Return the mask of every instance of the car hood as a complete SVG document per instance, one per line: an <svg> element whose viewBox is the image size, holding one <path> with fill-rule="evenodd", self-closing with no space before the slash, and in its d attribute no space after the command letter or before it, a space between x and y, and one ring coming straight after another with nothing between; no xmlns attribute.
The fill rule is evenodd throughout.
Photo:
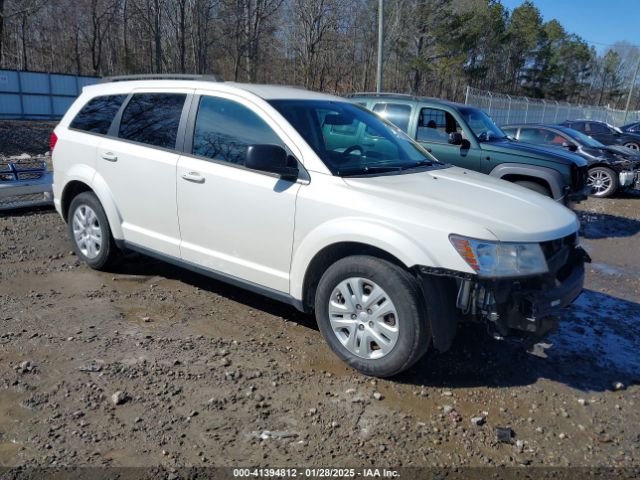
<svg viewBox="0 0 640 480"><path fill-rule="evenodd" d="M640 155L633 150L622 146L606 146L604 147L584 147L581 149L582 153L589 156L591 161L594 162L600 161L625 168L631 168L635 169L640 167Z"/></svg>
<svg viewBox="0 0 640 480"><path fill-rule="evenodd" d="M573 153L561 150L556 147L547 147L520 142L512 140L505 139L503 140L495 140L486 142L482 142L482 149L485 151L516 155L570 165L572 162L578 166L584 166L588 163L581 157Z"/></svg>
<svg viewBox="0 0 640 480"><path fill-rule="evenodd" d="M344 178L345 183L352 188L371 195L371 203L387 202L382 208L407 222L420 223L427 225L435 223L451 225L452 233L471 235L482 230L487 231L500 241L537 242L560 238L575 232L579 226L576 215L569 209L547 197L509 182L457 167L453 167L410 174L357 178Z"/></svg>
<svg viewBox="0 0 640 480"><path fill-rule="evenodd" d="M640 153L632 149L623 146L615 145L605 146L603 149L618 156L621 156L631 161L640 161Z"/></svg>
<svg viewBox="0 0 640 480"><path fill-rule="evenodd" d="M624 131L620 134L620 138L624 141L632 141L640 143L640 134L629 132Z"/></svg>

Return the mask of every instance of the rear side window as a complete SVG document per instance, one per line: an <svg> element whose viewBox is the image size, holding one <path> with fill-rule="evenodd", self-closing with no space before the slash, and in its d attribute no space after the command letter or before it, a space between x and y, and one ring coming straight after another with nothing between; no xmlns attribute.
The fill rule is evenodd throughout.
<svg viewBox="0 0 640 480"><path fill-rule="evenodd" d="M408 132L411 109L411 105L388 103L379 103L374 106L373 111L377 113L395 125L406 133Z"/></svg>
<svg viewBox="0 0 640 480"><path fill-rule="evenodd" d="M113 119L127 96L125 95L111 95L109 96L101 96L93 98L83 107L70 124L70 128L101 134L107 134Z"/></svg>
<svg viewBox="0 0 640 480"><path fill-rule="evenodd" d="M175 149L177 133L184 103L186 98L186 94L160 93L142 93L133 95L123 112L118 136L123 139L168 149Z"/></svg>
<svg viewBox="0 0 640 480"><path fill-rule="evenodd" d="M215 97L205 96L201 98L195 124L192 153L198 156L204 157L239 165L244 165L247 147L254 144L272 144L284 146L277 134L255 113L248 108L234 101Z"/></svg>
<svg viewBox="0 0 640 480"><path fill-rule="evenodd" d="M610 129L606 126L598 123L589 123L588 126L588 131L594 133L610 133Z"/></svg>

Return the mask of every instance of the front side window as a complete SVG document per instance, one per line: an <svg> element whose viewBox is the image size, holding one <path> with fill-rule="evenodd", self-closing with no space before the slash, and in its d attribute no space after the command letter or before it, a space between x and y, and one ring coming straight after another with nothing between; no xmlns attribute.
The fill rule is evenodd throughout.
<svg viewBox="0 0 640 480"><path fill-rule="evenodd" d="M598 123L588 123L589 129L588 129L590 133L602 134L606 134L611 133L610 129L606 126Z"/></svg>
<svg viewBox="0 0 640 480"><path fill-rule="evenodd" d="M420 113L416 139L421 142L426 142L447 143L449 134L455 132L463 133L462 128L450 113L440 109L432 108L423 108Z"/></svg>
<svg viewBox="0 0 640 480"><path fill-rule="evenodd" d="M390 103L379 103L374 106L373 111L377 113L395 125L406 133L408 129L410 119L411 109L411 105Z"/></svg>
<svg viewBox="0 0 640 480"><path fill-rule="evenodd" d="M284 146L277 134L258 115L248 108L234 101L222 98L203 96L200 101L194 131L192 152L194 155L244 166L247 146L257 144L272 144Z"/></svg>
<svg viewBox="0 0 640 480"><path fill-rule="evenodd" d="M123 112L118 136L123 139L163 148L171 149L175 148L178 129L186 95L170 93L142 93L133 95Z"/></svg>
<svg viewBox="0 0 640 480"><path fill-rule="evenodd" d="M273 100L269 103L281 113L306 141L334 175L342 176L388 174L392 172L404 172L419 168L427 168L440 164L419 145L409 138L402 130L368 110L356 104L346 102L319 100ZM332 133L333 126L346 126L351 126L352 135L336 135Z"/></svg>
<svg viewBox="0 0 640 480"><path fill-rule="evenodd" d="M70 128L76 129L88 132L106 135L115 116L127 96L128 95L109 95L96 97L92 99L83 107L70 124Z"/></svg>
<svg viewBox="0 0 640 480"><path fill-rule="evenodd" d="M568 142L567 138L550 130L542 128L522 128L520 135L519 140L523 142L552 146L563 146L564 143Z"/></svg>
<svg viewBox="0 0 640 480"><path fill-rule="evenodd" d="M464 120L480 142L495 140L500 140L506 138L506 136L503 131L499 128L487 114L480 110L473 108L466 108L460 108L459 112Z"/></svg>

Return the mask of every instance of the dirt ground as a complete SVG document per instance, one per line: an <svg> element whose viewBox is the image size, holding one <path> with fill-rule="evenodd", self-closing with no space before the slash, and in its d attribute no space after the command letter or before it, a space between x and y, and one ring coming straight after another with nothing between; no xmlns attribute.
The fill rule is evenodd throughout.
<svg viewBox="0 0 640 480"><path fill-rule="evenodd" d="M312 318L276 302L136 254L128 254L112 273L90 271L72 254L64 223L53 210L17 211L0 215L0 466L156 466L494 466L581 466L640 467L640 195L626 194L610 200L591 200L578 206L583 223L582 242L593 258L583 295L564 313L561 330L530 354L508 343L490 340L481 329L469 327L460 332L452 350L444 354L429 352L412 370L392 380L372 380L345 367L327 348ZM509 443L497 441L496 427L509 427L514 435Z"/></svg>

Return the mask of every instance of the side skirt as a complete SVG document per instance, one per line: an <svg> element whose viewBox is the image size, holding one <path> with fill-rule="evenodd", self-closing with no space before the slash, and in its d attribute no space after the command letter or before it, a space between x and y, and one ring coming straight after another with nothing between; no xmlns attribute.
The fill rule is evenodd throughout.
<svg viewBox="0 0 640 480"><path fill-rule="evenodd" d="M208 277L264 296L283 303L291 305L301 312L306 312L303 302L285 293L211 269L206 268L191 262L173 257L144 247L121 240L116 240L116 245L123 250L130 250L168 263L194 272Z"/></svg>

